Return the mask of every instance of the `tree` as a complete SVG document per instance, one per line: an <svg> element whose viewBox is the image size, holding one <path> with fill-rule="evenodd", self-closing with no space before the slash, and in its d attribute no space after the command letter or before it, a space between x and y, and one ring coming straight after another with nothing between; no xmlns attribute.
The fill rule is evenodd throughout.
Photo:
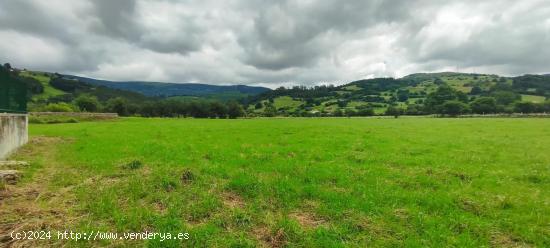
<svg viewBox="0 0 550 248"><path fill-rule="evenodd" d="M536 104L535 104L531 102L516 102L514 105L514 111L520 113L534 113L536 110Z"/></svg>
<svg viewBox="0 0 550 248"><path fill-rule="evenodd" d="M478 95L482 93L482 89L478 86L475 86L471 89L470 94L471 95Z"/></svg>
<svg viewBox="0 0 550 248"><path fill-rule="evenodd" d="M87 95L81 95L74 100L74 104L81 110L79 111L90 112L96 112L99 108L100 103L96 97Z"/></svg>
<svg viewBox="0 0 550 248"><path fill-rule="evenodd" d="M127 100L121 97L115 97L117 98L113 98L107 101L106 106L107 111L116 113L121 116L126 116L128 112L127 106L128 106Z"/></svg>
<svg viewBox="0 0 550 248"><path fill-rule="evenodd" d="M418 104L410 104L409 106L408 104L406 111L404 112L408 115L423 115L422 106Z"/></svg>
<svg viewBox="0 0 550 248"><path fill-rule="evenodd" d="M271 104L267 104L264 109L263 114L265 117L273 117L277 115L277 111L275 107Z"/></svg>
<svg viewBox="0 0 550 248"><path fill-rule="evenodd" d="M480 97L470 103L470 106L473 113L480 114L486 114L493 113L497 112L497 106L495 98L491 97Z"/></svg>
<svg viewBox="0 0 550 248"><path fill-rule="evenodd" d="M440 78L436 78L434 81L434 84L438 85L442 85L446 83Z"/></svg>
<svg viewBox="0 0 550 248"><path fill-rule="evenodd" d="M447 101L452 101L459 100L463 102L467 102L467 96L463 93L457 91L451 87L447 85L441 85L437 90L429 94L424 102L426 110L431 113L435 113L440 112L443 103Z"/></svg>
<svg viewBox="0 0 550 248"><path fill-rule="evenodd" d="M343 108L347 106L348 102L344 100L338 100L337 103L338 107Z"/></svg>
<svg viewBox="0 0 550 248"><path fill-rule="evenodd" d="M232 101L227 104L227 113L229 118L233 119L244 116L244 111L241 105L234 101Z"/></svg>
<svg viewBox="0 0 550 248"><path fill-rule="evenodd" d="M455 116L469 112L468 111L468 105L462 102L455 100L450 100L452 101L447 101L445 102L441 105L440 114L452 116Z"/></svg>
<svg viewBox="0 0 550 248"><path fill-rule="evenodd" d="M366 108L358 108L357 115L358 116L372 116L376 113L374 113L374 109L373 109L369 107L364 107Z"/></svg>
<svg viewBox="0 0 550 248"><path fill-rule="evenodd" d="M409 99L409 95L410 93L408 89L404 89L406 90L398 90L397 95L397 100L401 102L405 102Z"/></svg>
<svg viewBox="0 0 550 248"><path fill-rule="evenodd" d="M521 99L521 95L515 93L511 91L502 91L498 90L500 91L496 91L491 94L496 100L497 104L502 105L508 105L516 101L522 100Z"/></svg>
<svg viewBox="0 0 550 248"><path fill-rule="evenodd" d="M255 109L259 109L263 108L263 105L261 101L255 104Z"/></svg>
<svg viewBox="0 0 550 248"><path fill-rule="evenodd" d="M342 111L340 108L336 108L332 113L333 116L338 117L342 117L344 113Z"/></svg>
<svg viewBox="0 0 550 248"><path fill-rule="evenodd" d="M389 106L386 110L385 115L391 116L395 116L393 117L397 118L404 113L404 110L402 108L394 106Z"/></svg>
<svg viewBox="0 0 550 248"><path fill-rule="evenodd" d="M200 101L193 101L186 107L188 107L187 112L189 115L195 118L207 118L209 115L209 111L208 107L204 102Z"/></svg>
<svg viewBox="0 0 550 248"><path fill-rule="evenodd" d="M27 94L28 97L32 97L32 94L40 94L44 92L44 87L41 82L35 79L36 78L28 77L21 77L20 79L26 84L28 92L32 93L31 94Z"/></svg>
<svg viewBox="0 0 550 248"><path fill-rule="evenodd" d="M548 101L544 102L543 107L543 112L548 113L550 113L550 100L546 100Z"/></svg>
<svg viewBox="0 0 550 248"><path fill-rule="evenodd" d="M10 63L5 63L4 66L5 69L10 70L12 69L12 67Z"/></svg>
<svg viewBox="0 0 550 248"><path fill-rule="evenodd" d="M213 118L227 118L228 113L228 109L226 106L219 102L215 101L216 102L211 102L210 105L209 109L210 111L210 117Z"/></svg>
<svg viewBox="0 0 550 248"><path fill-rule="evenodd" d="M345 109L345 115L348 117L357 116L357 112L355 110L351 109Z"/></svg>

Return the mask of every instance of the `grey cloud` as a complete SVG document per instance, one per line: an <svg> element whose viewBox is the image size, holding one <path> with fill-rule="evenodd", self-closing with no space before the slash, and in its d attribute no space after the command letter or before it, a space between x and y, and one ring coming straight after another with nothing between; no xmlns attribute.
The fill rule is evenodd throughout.
<svg viewBox="0 0 550 248"><path fill-rule="evenodd" d="M176 82L235 83L272 85L336 83L373 76L403 76L409 73L459 68L469 72L498 73L507 75L550 72L550 3L544 0L436 1L419 0L415 1L352 0L348 1L326 0L283 1L237 0L222 1L204 0L177 1L173 0L82 0L74 1L0 0L0 38L17 43L0 45L0 59L10 62L24 64L16 66L122 80L160 80Z"/></svg>
<svg viewBox="0 0 550 248"><path fill-rule="evenodd" d="M98 26L96 26L97 30L107 35L111 35L117 37L122 37L130 40L138 38L140 34L140 30L136 23L134 18L136 5L136 0L118 0L114 1L110 0L94 0L93 3L95 7L95 12L100 22Z"/></svg>
<svg viewBox="0 0 550 248"><path fill-rule="evenodd" d="M194 16L176 16L171 23L151 26L145 26L140 18L139 11L139 4L134 0L119 0L115 1L107 0L97 0L92 2L94 3L97 16L100 20L99 24L95 28L104 35L113 37L123 39L127 42L143 48L162 53L179 53L184 55L190 52L199 50L201 47L200 39L203 32L204 26L200 26L195 23ZM155 18L162 17L163 13L155 13ZM171 3L176 5L176 2Z"/></svg>
<svg viewBox="0 0 550 248"><path fill-rule="evenodd" d="M411 7L411 1L321 1L302 5L300 1L288 1L281 3L264 4L254 19L254 30L249 33L244 33L240 40L247 53L244 62L260 69L279 70L293 67L310 66L316 62L319 58L330 53L331 49L351 34L377 24L394 22L408 18Z"/></svg>

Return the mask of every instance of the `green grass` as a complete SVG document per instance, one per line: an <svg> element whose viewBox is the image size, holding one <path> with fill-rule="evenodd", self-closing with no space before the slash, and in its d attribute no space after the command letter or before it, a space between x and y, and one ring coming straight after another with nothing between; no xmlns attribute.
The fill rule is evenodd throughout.
<svg viewBox="0 0 550 248"><path fill-rule="evenodd" d="M74 230L190 232L190 239L186 241L130 241L69 243L73 246L107 245L124 246L177 247L183 246L220 247L286 246L291 247L476 247L528 245L548 248L550 243L550 119L514 119L358 118L201 120L195 119L150 119L130 118L112 122L94 122L30 126L31 137L43 140L47 137L60 137L53 146L34 142L14 157L40 165L38 172L25 174L29 183L35 181L53 193L30 202L45 207L63 207L68 211L61 226ZM66 200L60 205L54 205L56 192L69 192L59 196ZM45 170L51 179L36 178Z"/></svg>
<svg viewBox="0 0 550 248"><path fill-rule="evenodd" d="M33 100L35 100L48 99L49 97L66 94L66 93L62 91L52 87L49 83L51 77L45 76L43 72L23 71L22 71L20 75L22 76L29 77L33 78L39 81L44 87L44 92L41 94L33 95Z"/></svg>
<svg viewBox="0 0 550 248"><path fill-rule="evenodd" d="M288 108L291 110L295 110L295 108L304 103L301 101L294 100L294 99L288 96L283 96L281 97L274 98L274 105L277 109L282 108Z"/></svg>
<svg viewBox="0 0 550 248"><path fill-rule="evenodd" d="M523 95L522 93L522 101L524 101L536 103L541 103L545 101L547 99L543 96L529 95Z"/></svg>
<svg viewBox="0 0 550 248"><path fill-rule="evenodd" d="M237 91L233 92L225 92L216 94L212 94L200 96L172 96L167 98L169 99L180 100L184 101L193 100L207 99L214 100L227 101L232 100L236 100L247 97L248 95Z"/></svg>
<svg viewBox="0 0 550 248"><path fill-rule="evenodd" d="M356 85L350 85L342 88L349 91L353 91L362 90L362 88Z"/></svg>

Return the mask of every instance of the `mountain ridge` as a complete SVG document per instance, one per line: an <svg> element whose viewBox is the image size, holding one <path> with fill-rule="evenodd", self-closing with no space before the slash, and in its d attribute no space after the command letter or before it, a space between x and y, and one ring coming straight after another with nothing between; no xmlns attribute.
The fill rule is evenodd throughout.
<svg viewBox="0 0 550 248"><path fill-rule="evenodd" d="M248 86L240 84L234 85L216 85L200 83L173 83L163 82L141 81L116 81L104 80L64 74L63 77L70 79L76 79L87 84L104 86L111 88L137 92L147 96L155 97L156 96L164 97L179 96L197 96L197 97L228 93L242 94L243 96L259 94L271 90L268 88L256 86Z"/></svg>

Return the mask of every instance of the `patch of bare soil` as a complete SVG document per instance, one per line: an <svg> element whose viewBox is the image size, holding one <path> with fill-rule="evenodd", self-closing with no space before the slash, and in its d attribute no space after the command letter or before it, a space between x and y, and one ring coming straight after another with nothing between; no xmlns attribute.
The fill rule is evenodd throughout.
<svg viewBox="0 0 550 248"><path fill-rule="evenodd" d="M522 241L512 237L510 235L506 235L501 233L494 233L491 237L491 247L506 248L522 248L533 247L523 242Z"/></svg>
<svg viewBox="0 0 550 248"><path fill-rule="evenodd" d="M238 195L232 192L226 192L222 194L222 199L224 204L229 207L232 208L243 208L245 207L245 203L243 199Z"/></svg>
<svg viewBox="0 0 550 248"><path fill-rule="evenodd" d="M287 242L286 239L285 235L284 230L280 229L275 232L273 232L268 228L264 226L253 229L253 233L254 235L260 243L261 247L268 247L275 248L284 247Z"/></svg>
<svg viewBox="0 0 550 248"><path fill-rule="evenodd" d="M289 216L297 221L302 227L307 228L315 228L325 223L326 222L322 219L309 212L294 212L289 215Z"/></svg>

